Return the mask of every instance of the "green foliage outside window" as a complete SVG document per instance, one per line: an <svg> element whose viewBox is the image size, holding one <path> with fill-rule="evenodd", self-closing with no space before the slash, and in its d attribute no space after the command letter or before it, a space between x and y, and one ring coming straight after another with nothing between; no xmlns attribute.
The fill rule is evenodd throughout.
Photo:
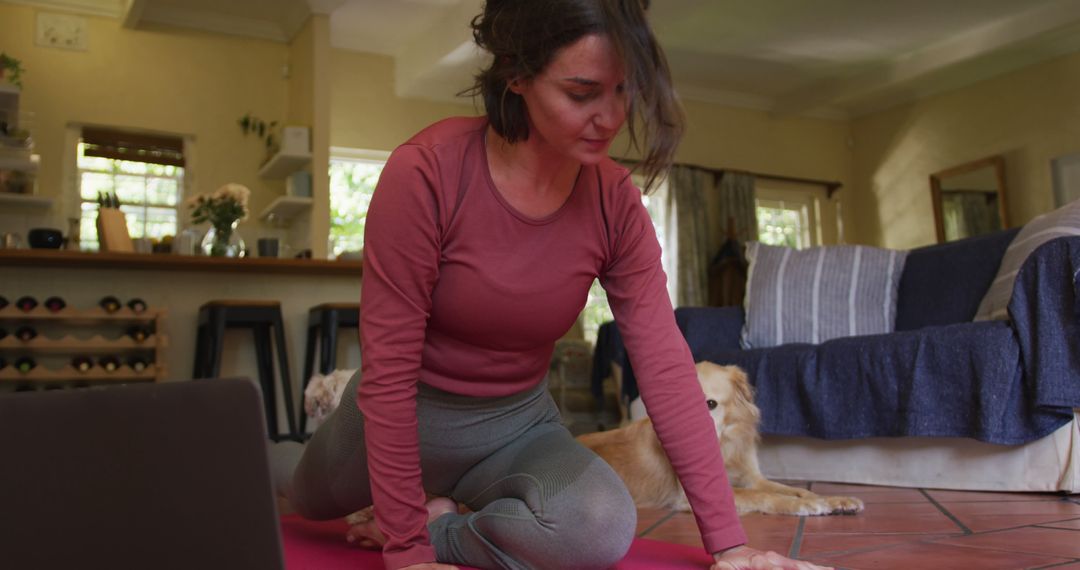
<svg viewBox="0 0 1080 570"><path fill-rule="evenodd" d="M757 206L757 216L759 228L759 241L768 245L799 248L803 246L801 237L803 234L801 217L799 211L790 209Z"/></svg>
<svg viewBox="0 0 1080 570"><path fill-rule="evenodd" d="M333 159L330 163L330 234L332 252L335 256L345 251L360 251L363 247L363 237L367 211L376 185L385 163L375 161L343 160Z"/></svg>

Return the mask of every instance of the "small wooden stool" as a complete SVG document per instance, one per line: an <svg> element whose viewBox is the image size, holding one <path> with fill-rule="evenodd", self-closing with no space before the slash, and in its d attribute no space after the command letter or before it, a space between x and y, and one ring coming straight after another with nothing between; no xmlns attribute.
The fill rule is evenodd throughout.
<svg viewBox="0 0 1080 570"><path fill-rule="evenodd" d="M195 378L219 378L225 328L247 328L252 330L255 343L259 380L263 394L265 414L270 438L276 441L284 439L297 439L291 382L280 303L276 301L252 300L213 300L202 305L199 310L194 368L193 374ZM282 395L287 418L288 430L287 434L279 434L276 401L274 385L273 355L275 342ZM272 328L274 333L272 343L270 332Z"/></svg>
<svg viewBox="0 0 1080 570"><path fill-rule="evenodd" d="M344 327L359 328L359 303L325 303L313 307L309 310L306 340L306 346L301 393L303 394L313 373L316 343L319 348L319 374L330 374L336 367L338 329ZM307 415L301 406L298 434L305 436Z"/></svg>

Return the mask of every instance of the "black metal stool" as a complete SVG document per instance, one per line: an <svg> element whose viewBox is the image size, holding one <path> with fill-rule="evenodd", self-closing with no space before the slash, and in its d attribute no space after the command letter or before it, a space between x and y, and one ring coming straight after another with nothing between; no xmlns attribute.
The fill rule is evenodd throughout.
<svg viewBox="0 0 1080 570"><path fill-rule="evenodd" d="M199 311L194 368L193 374L195 378L219 378L225 328L248 328L252 330L255 343L259 380L262 390L269 437L276 440L297 438L292 391L280 303L276 301L248 300L213 300L202 305ZM288 434L279 434L274 382L273 351L275 342L281 387L288 426ZM273 343L270 334L271 327L275 333Z"/></svg>
<svg viewBox="0 0 1080 570"><path fill-rule="evenodd" d="M325 303L313 307L309 310L306 340L306 346L301 393L303 394L313 373L314 365L315 349L317 342L319 347L319 372L324 375L333 371L336 366L337 346L337 333L339 328L346 327L359 328L359 303ZM305 436L307 415L301 406L298 435Z"/></svg>

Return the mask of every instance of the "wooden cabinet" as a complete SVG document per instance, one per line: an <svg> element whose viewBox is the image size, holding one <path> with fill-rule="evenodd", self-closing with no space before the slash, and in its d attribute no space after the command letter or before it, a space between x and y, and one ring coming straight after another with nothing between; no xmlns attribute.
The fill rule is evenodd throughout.
<svg viewBox="0 0 1080 570"><path fill-rule="evenodd" d="M69 307L53 313L40 305L28 312L21 311L12 304L0 310L0 326L7 334L0 341L0 356L7 364L0 371L0 390L9 390L12 382L19 388L61 387L163 380L166 374L165 351L167 339L164 333L165 310L151 308L137 314L126 306L111 314L99 308L81 310ZM88 357L93 364L88 371L81 371L72 366L72 359L79 356ZM24 356L35 360L36 366L27 372L20 371L15 364ZM119 368L109 372L100 363L106 356L119 360ZM31 327L37 335L29 340L21 340L16 333L23 327ZM128 364L135 359L145 362L147 366L139 372ZM132 337L132 331L138 331L143 338Z"/></svg>

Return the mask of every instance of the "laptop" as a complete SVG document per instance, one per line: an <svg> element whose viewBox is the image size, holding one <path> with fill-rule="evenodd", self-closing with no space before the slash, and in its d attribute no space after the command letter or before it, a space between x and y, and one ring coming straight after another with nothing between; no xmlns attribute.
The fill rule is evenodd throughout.
<svg viewBox="0 0 1080 570"><path fill-rule="evenodd" d="M248 379L207 379L194 381L128 385L0 395L0 567L16 569L280 569L284 567L278 518L267 458L267 442L261 396Z"/></svg>

